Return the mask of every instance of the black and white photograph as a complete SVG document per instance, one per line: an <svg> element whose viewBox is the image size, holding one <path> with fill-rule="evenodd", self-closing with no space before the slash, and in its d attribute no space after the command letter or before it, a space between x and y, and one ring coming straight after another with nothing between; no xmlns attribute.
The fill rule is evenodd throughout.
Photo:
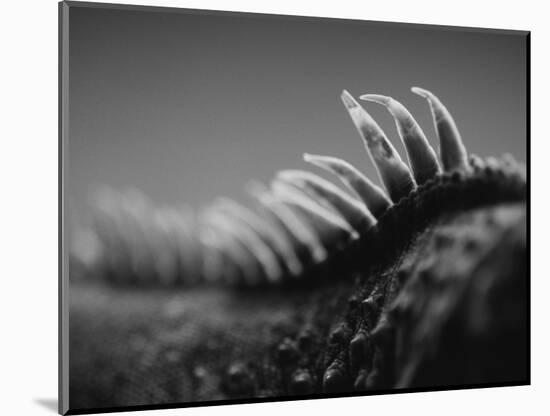
<svg viewBox="0 0 550 416"><path fill-rule="evenodd" d="M530 31L526 31L78 2L59 2L61 247L60 259L60 413L84 413L421 392L530 384L530 278L529 77Z"/></svg>

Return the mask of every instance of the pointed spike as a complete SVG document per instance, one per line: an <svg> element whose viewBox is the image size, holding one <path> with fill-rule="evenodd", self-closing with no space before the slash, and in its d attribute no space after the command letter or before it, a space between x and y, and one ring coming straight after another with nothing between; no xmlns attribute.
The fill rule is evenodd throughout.
<svg viewBox="0 0 550 416"><path fill-rule="evenodd" d="M369 210L371 211L375 218L379 218L392 204L389 199L381 188L373 183L366 177L355 167L349 163L341 159L329 156L316 155L304 153L303 157L305 161L334 174L347 186L355 192L361 199Z"/></svg>
<svg viewBox="0 0 550 416"><path fill-rule="evenodd" d="M296 214L293 210L275 198L264 185L256 181L251 181L246 187L247 191L259 204L285 231L294 241L296 245L296 250L298 251L304 248L309 252L312 260L317 263L325 260L328 255L318 236L313 229L300 218Z"/></svg>
<svg viewBox="0 0 550 416"><path fill-rule="evenodd" d="M295 252L291 241L283 231L266 220L260 217L254 212L246 207L228 198L219 198L214 204L226 213L250 228L250 230L259 235L283 261L287 269L292 275L296 276L302 272L303 268L301 263Z"/></svg>
<svg viewBox="0 0 550 416"><path fill-rule="evenodd" d="M330 182L310 172L298 170L285 170L277 173L277 178L305 190L313 199L322 199L348 222L355 230L362 231L366 231L374 225L376 221L368 209L358 201Z"/></svg>
<svg viewBox="0 0 550 416"><path fill-rule="evenodd" d="M358 238L358 234L345 219L324 208L298 189L282 181L275 179L272 183L272 189L276 197L293 208L297 210L305 221L308 221L320 236L321 240L325 246L346 242L351 238Z"/></svg>
<svg viewBox="0 0 550 416"><path fill-rule="evenodd" d="M445 172L446 171L460 170L465 171L469 170L468 165L468 154L457 127L451 115L447 109L437 97L429 91L418 87L412 87L411 91L427 100L430 106L435 126L440 142L440 155Z"/></svg>
<svg viewBox="0 0 550 416"><path fill-rule="evenodd" d="M399 102L391 97L375 94L361 95L360 99L377 103L385 106L394 118L400 138L405 146L410 164L412 168L415 179L418 184L424 183L441 172L435 151L430 145L427 140L424 133L414 118L406 108Z"/></svg>
<svg viewBox="0 0 550 416"><path fill-rule="evenodd" d="M341 96L343 102L353 122L364 141L367 150L376 167L380 177L389 194L392 201L396 202L411 192L416 186L413 178L408 168L401 159L398 153L391 143L386 137L382 130L374 120L345 89Z"/></svg>

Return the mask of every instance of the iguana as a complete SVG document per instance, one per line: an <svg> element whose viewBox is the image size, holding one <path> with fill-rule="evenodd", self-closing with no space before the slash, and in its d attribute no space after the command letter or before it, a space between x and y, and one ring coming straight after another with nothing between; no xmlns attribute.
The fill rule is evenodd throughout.
<svg viewBox="0 0 550 416"><path fill-rule="evenodd" d="M94 243L94 256L75 249L70 256L70 409L75 410L268 398L319 397L348 393L363 394L398 389L415 389L528 383L529 377L529 291L527 221L528 182L526 168L510 156L482 158L468 153L450 112L434 94L422 88L413 88L430 106L440 146L439 158L408 109L393 98L370 93L359 98L385 106L394 118L409 161L407 166L377 123L347 90L340 96L381 178L385 191L363 175L359 169L337 157L304 154L305 161L335 175L351 193L312 173L296 169L278 172L269 187L253 181L247 188L255 204L250 209L224 197L198 213L169 208L154 207L138 194L111 194L96 206L96 217L86 234Z"/></svg>

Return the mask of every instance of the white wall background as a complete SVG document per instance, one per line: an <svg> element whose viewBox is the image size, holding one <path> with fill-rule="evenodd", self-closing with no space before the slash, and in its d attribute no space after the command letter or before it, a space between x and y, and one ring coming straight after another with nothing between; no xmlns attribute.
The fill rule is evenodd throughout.
<svg viewBox="0 0 550 416"><path fill-rule="evenodd" d="M1 234L0 339L1 414L47 415L55 412L40 403L52 402L57 396L57 5L55 0L28 0L2 2L0 27L2 86L0 91L1 121L0 174L3 192L0 206ZM548 234L549 179L545 153L550 153L547 125L550 32L543 1L526 1L516 2L465 0L450 2L415 0L371 1L356 2L345 0L324 3L312 0L267 0L260 2L248 0L154 1L135 0L118 2L165 6L406 22L532 30L532 181L533 187L532 208L532 386L523 387L294 402L154 411L145 413L152 415L206 415L251 416L260 412L266 416L298 413L341 414L344 410L364 413L448 415L481 414L549 414L549 300L550 288L548 272L544 269Z"/></svg>

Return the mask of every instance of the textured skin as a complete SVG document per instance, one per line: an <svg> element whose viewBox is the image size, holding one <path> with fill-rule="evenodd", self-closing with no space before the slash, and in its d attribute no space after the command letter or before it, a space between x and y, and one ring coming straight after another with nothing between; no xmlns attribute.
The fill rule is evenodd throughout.
<svg viewBox="0 0 550 416"><path fill-rule="evenodd" d="M528 320L527 297L526 184L523 174L503 165L481 169L468 179L457 173L433 179L399 202L380 219L378 229L311 271L298 284L276 289L236 290L214 287L173 290L121 289L77 282L71 285L70 350L70 408L76 409L312 394L386 389L508 382L522 383L528 381Z"/></svg>

